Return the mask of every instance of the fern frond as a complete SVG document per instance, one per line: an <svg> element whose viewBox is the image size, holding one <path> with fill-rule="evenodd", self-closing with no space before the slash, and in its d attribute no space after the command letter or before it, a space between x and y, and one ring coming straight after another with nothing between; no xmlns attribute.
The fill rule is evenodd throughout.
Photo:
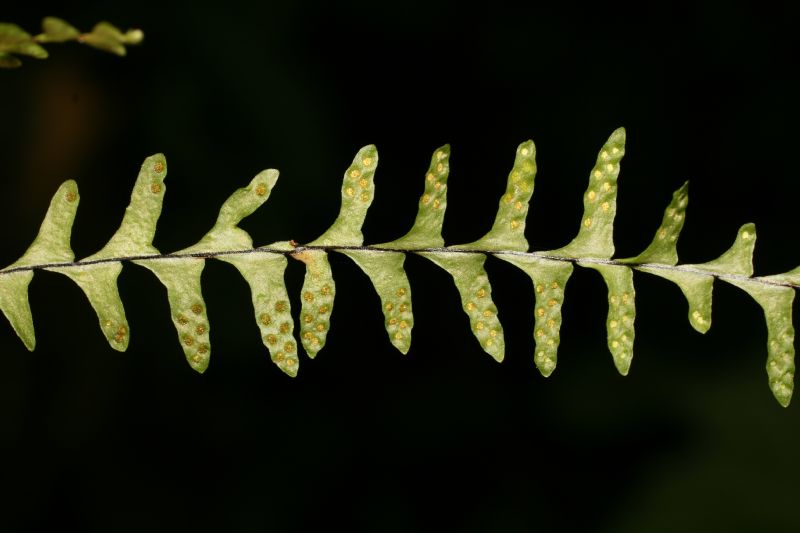
<svg viewBox="0 0 800 533"><path fill-rule="evenodd" d="M361 149L343 175L340 213L323 235L304 246L288 240L257 248L239 223L267 201L278 178L277 170L265 170L228 198L221 208L214 226L194 245L164 255L152 245L165 191L166 160L160 153L145 159L120 227L99 252L76 262L70 246L71 229L79 201L76 182L67 181L55 193L36 239L19 260L0 271L0 308L28 349L35 347L34 329L27 288L36 270L47 269L66 275L81 287L97 314L101 329L112 348L122 351L129 345L130 333L116 281L125 261L150 269L166 288L173 323L190 367L205 372L210 360L210 328L200 278L207 260L216 259L233 265L250 286L256 325L273 362L288 375L296 376L299 366L298 347L294 337L294 321L284 275L290 257L303 263L306 271L300 298L300 342L312 359L325 345L337 290L328 257L330 251L348 256L367 275L379 298L389 341L404 354L409 350L414 323L410 284L404 268L406 254L415 252L451 274L472 332L484 351L500 362L505 356L505 340L485 263L492 256L520 268L532 281L535 296L533 361L543 376L549 376L557 366L564 291L576 265L598 271L608 289L607 342L616 368L623 376L631 370L636 318L634 270L661 277L676 284L688 300L690 325L702 333L710 329L713 280L720 279L741 288L763 308L767 329L767 370L771 391L782 406L790 404L794 375L794 331L791 314L795 288L800 287L800 267L786 273L754 278L752 260L756 236L754 224L742 225L732 246L716 259L700 264L678 264L677 246L688 203L688 183L674 193L651 243L636 257L615 259L613 233L620 165L625 152L625 131L621 128L612 133L600 150L583 197L584 210L576 237L564 247L549 251L530 251L524 232L536 174L536 148L531 140L519 145L492 227L484 236L471 243L446 246L441 233L446 208L450 146L442 146L433 152L413 226L404 236L383 244L363 245L362 225L374 197L378 152L372 144Z"/></svg>
<svg viewBox="0 0 800 533"><path fill-rule="evenodd" d="M21 66L22 62L16 55L23 55L39 59L44 59L50 56L47 51L41 44L50 43L61 43L69 41L79 42L100 50L120 56L125 56L127 52L126 45L136 45L141 43L144 37L143 31L136 29L130 29L124 32L113 25L105 21L97 23L90 32L83 33L64 20L54 17L45 17L42 22L42 32L34 37L15 24L0 22L0 68L15 68Z"/></svg>

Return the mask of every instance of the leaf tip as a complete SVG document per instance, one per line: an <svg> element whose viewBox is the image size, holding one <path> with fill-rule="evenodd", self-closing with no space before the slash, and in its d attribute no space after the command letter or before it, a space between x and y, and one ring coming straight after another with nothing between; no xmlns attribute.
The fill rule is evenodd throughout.
<svg viewBox="0 0 800 533"><path fill-rule="evenodd" d="M162 173L166 173L166 156L162 153L156 153L146 158L144 165L149 165L152 171L160 174Z"/></svg>
<svg viewBox="0 0 800 533"><path fill-rule="evenodd" d="M774 380L770 382L770 387L775 398L781 406L785 408L788 407L791 401L793 393L793 388L791 380L785 381L787 380Z"/></svg>
<svg viewBox="0 0 800 533"><path fill-rule="evenodd" d="M186 352L186 357L189 364L192 369L201 374L203 374L207 369L209 365L210 358L210 354L206 346L202 354L198 352L190 356L188 352Z"/></svg>
<svg viewBox="0 0 800 533"><path fill-rule="evenodd" d="M259 186L266 187L267 191L271 190L275 185L279 177L279 171L276 169L265 169L257 174L254 180L256 194L263 195L264 193L260 192Z"/></svg>
<svg viewBox="0 0 800 533"><path fill-rule="evenodd" d="M550 358L546 358L543 356L539 357L537 356L536 360L536 364L537 368L542 376L546 378L550 377L556 368L556 364L554 360Z"/></svg>
<svg viewBox="0 0 800 533"><path fill-rule="evenodd" d="M282 371L288 376L292 378L296 378L298 373L299 367L297 358L288 358L288 357L277 363L277 365L281 371Z"/></svg>
<svg viewBox="0 0 800 533"><path fill-rule="evenodd" d="M377 156L377 148L375 144L369 144L364 146L359 150L358 155L365 156ZM363 162L361 163L366 165L364 166L369 166L368 164Z"/></svg>
<svg viewBox="0 0 800 533"><path fill-rule="evenodd" d="M125 44L134 45L138 45L143 41L144 37L144 32L140 29L136 28L134 29L129 29L124 35L124 40Z"/></svg>
<svg viewBox="0 0 800 533"><path fill-rule="evenodd" d="M690 317L690 324L698 333L704 334L708 332L711 326L711 320L703 317L699 315L700 314L696 310ZM694 316L694 313L698 313L698 315L699 316Z"/></svg>
<svg viewBox="0 0 800 533"><path fill-rule="evenodd" d="M73 204L77 206L80 200L80 196L78 190L78 186L76 180L65 180L59 188L59 189L56 195L69 204Z"/></svg>
<svg viewBox="0 0 800 533"><path fill-rule="evenodd" d="M740 227L738 234L738 237L745 241L756 240L756 228L754 223L747 223Z"/></svg>
<svg viewBox="0 0 800 533"><path fill-rule="evenodd" d="M101 321L102 328L111 347L120 352L125 352L128 348L130 336L128 323L124 320L118 322L115 317L113 318L102 318Z"/></svg>
<svg viewBox="0 0 800 533"><path fill-rule="evenodd" d="M528 158L535 158L536 152L535 145L533 141L529 139L519 145L517 149L517 154L523 157Z"/></svg>

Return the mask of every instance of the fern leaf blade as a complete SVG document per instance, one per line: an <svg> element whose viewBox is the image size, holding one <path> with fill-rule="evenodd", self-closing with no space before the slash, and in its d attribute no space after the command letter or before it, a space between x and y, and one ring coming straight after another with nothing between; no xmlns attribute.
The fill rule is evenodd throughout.
<svg viewBox="0 0 800 533"><path fill-rule="evenodd" d="M145 159L142 165L131 195L131 199L119 228L104 247L100 251L84 260L108 259L127 256L156 254L159 252L152 245L158 220L161 214L163 200L166 189L164 182L167 172L166 159L163 154L156 154Z"/></svg>
<svg viewBox="0 0 800 533"><path fill-rule="evenodd" d="M417 216L411 230L407 234L400 238L380 246L384 246L399 249L422 248L436 248L444 246L444 241L441 235L443 220L447 204L447 182L449 171L450 145L445 145L434 151L425 179L425 186L423 194L419 201Z"/></svg>
<svg viewBox="0 0 800 533"><path fill-rule="evenodd" d="M68 180L61 185L51 200L49 207L36 238L21 258L8 268L51 263L70 262L75 258L70 243L72 228L80 200L77 185L74 181Z"/></svg>
<svg viewBox="0 0 800 533"><path fill-rule="evenodd" d="M483 250L528 251L528 243L524 235L530 199L533 193L535 177L537 169L536 162L536 150L533 141L528 140L517 147L514 165L508 177L506 192L501 198L493 227L484 237L470 244L454 246L454 248Z"/></svg>
<svg viewBox="0 0 800 533"><path fill-rule="evenodd" d="M324 347L330 326L330 322L336 292L335 285L327 253L323 251L307 249L291 254L292 257L304 263L306 268L302 290L301 327L301 341L307 354L312 358Z"/></svg>
<svg viewBox="0 0 800 533"><path fill-rule="evenodd" d="M570 262L549 260L530 256L523 256L508 254L498 254L497 257L514 265L522 270L530 277L533 284L535 296L534 340L536 345L534 361L541 374L545 377L550 376L557 366L558 347L560 342L560 329L562 322L562 310L566 285L574 269Z"/></svg>
<svg viewBox="0 0 800 533"><path fill-rule="evenodd" d="M601 274L608 288L608 313L606 322L608 346L611 353L616 367L620 374L627 375L633 358L634 324L636 314L635 301L635 292L633 282L633 274L631 268L623 266L583 262L578 262L580 266L596 270Z"/></svg>
<svg viewBox="0 0 800 533"><path fill-rule="evenodd" d="M418 254L427 258L445 270L452 276L461 298L463 309L469 318L472 331L482 348L498 362L503 361L505 344L502 326L499 321L497 314L497 309L491 297L491 286L484 265L487 256L477 253L422 252Z"/></svg>
<svg viewBox="0 0 800 533"><path fill-rule="evenodd" d="M352 259L369 278L381 301L381 305L384 315L384 324L391 343L402 353L406 354L410 347L413 324L413 315L411 301L411 288L403 266L405 259L405 254L347 250L341 252Z"/></svg>
<svg viewBox="0 0 800 533"><path fill-rule="evenodd" d="M374 176L378 161L378 153L374 145L368 145L359 151L344 174L341 196L341 205L339 214L331 227L318 238L308 244L312 246L360 246L363 242L363 235L361 229L368 209L374 197Z"/></svg>
<svg viewBox="0 0 800 533"><path fill-rule="evenodd" d="M204 259L188 258L175 258L160 260L135 260L135 264L142 266L153 272L166 289L173 322L186 358L191 368L201 373L207 369L210 357L209 324L206 307L202 294L201 277L205 264Z"/></svg>
<svg viewBox="0 0 800 533"><path fill-rule="evenodd" d="M584 196L584 211L578 234L567 246L548 252L548 254L562 257L610 259L614 254L613 227L616 211L617 191L617 182L620 170L620 163L625 153L626 134L624 128L619 128L613 132L600 151L593 169L590 174L588 187Z"/></svg>
<svg viewBox="0 0 800 533"><path fill-rule="evenodd" d="M49 42L58 43L77 39L80 35L80 31L67 22L59 18L53 17L45 17L42 22L42 33L36 37L42 42Z"/></svg>
<svg viewBox="0 0 800 533"><path fill-rule="evenodd" d="M119 351L125 351L129 345L130 331L117 285L117 280L122 268L122 263L116 261L97 264L78 265L74 267L56 267L47 269L66 275L78 285L87 297L98 318L101 330L112 348Z"/></svg>
<svg viewBox="0 0 800 533"><path fill-rule="evenodd" d="M756 238L755 224L749 223L742 226L737 233L735 241L731 247L716 259L702 264L690 265L684 265L684 266L715 274L720 274L735 275L749 277L753 275L753 264L752 260Z"/></svg>
<svg viewBox="0 0 800 533"><path fill-rule="evenodd" d="M250 215L268 199L278 178L278 170L270 169L261 172L254 177L248 185L235 191L223 204L220 209L217 220L212 228L195 244L181 250L177 253L207 254L212 256L220 252L233 251L239 251L244 252L253 249L253 242L251 236L245 231L238 227L241 220ZM292 247L286 247L281 242L281 247L289 251Z"/></svg>
<svg viewBox="0 0 800 533"><path fill-rule="evenodd" d="M686 298L689 306L688 319L692 327L700 333L705 333L710 329L712 317L712 295L714 278L710 275L696 273L688 271L674 270L652 266L639 266L635 269L672 281L678 286Z"/></svg>
<svg viewBox="0 0 800 533"><path fill-rule="evenodd" d="M29 351L33 351L36 343L34 325L28 295L28 288L33 276L33 271L21 271L9 273L0 277L0 309L6 317L15 332Z"/></svg>
<svg viewBox="0 0 800 533"><path fill-rule="evenodd" d="M274 169L267 169L257 174L248 185L235 191L221 206L217 220L213 229L234 228L245 218L253 213L268 200L279 177L279 172Z"/></svg>
<svg viewBox="0 0 800 533"><path fill-rule="evenodd" d="M794 329L792 321L792 307L795 294L794 290L790 288L764 284L751 280L724 279L729 283L733 284L746 292L762 307L767 327L767 338L768 355L766 367L771 391L779 403L784 407L788 406L792 398L795 367L794 360Z"/></svg>
<svg viewBox="0 0 800 533"><path fill-rule="evenodd" d="M662 222L649 246L638 256L619 260L623 263L653 263L669 265L674 265L678 263L677 242L685 221L685 214L688 204L688 182L685 182L682 187L673 193L672 200L665 210Z"/></svg>
<svg viewBox="0 0 800 533"><path fill-rule="evenodd" d="M299 369L299 362L296 343L293 336L294 324L291 313L291 306L284 279L284 275L288 262L284 255L272 254L245 254L236 256L221 256L220 259L235 266L250 287L256 322L259 328L262 341L269 351L272 360L283 372L292 377L296 376Z"/></svg>

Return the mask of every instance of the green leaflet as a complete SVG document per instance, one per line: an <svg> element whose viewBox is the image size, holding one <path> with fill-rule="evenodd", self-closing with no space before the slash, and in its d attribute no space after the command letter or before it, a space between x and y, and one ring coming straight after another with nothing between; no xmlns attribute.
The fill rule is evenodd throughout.
<svg viewBox="0 0 800 533"><path fill-rule="evenodd" d="M406 354L410 348L411 338L411 330L413 326L413 317L411 305L411 291L409 282L403 267L405 259L405 254L399 253L387 253L368 251L358 251L353 250L341 252L349 257L368 275L380 298L385 320L385 327L391 342L401 353Z"/></svg>
<svg viewBox="0 0 800 533"><path fill-rule="evenodd" d="M446 206L450 151L447 145L435 150L425 176L425 186L412 229L398 240L383 244L363 246L362 225L374 195L374 175L379 155L372 145L360 150L344 176L340 214L324 235L304 247L287 240L254 249L251 236L237 225L267 200L279 176L276 170L261 171L247 186L235 191L222 206L214 226L196 244L171 254L162 254L152 245L165 191L166 161L160 153L144 160L119 229L99 252L76 262L70 246L71 230L79 200L76 182L66 181L55 194L36 238L20 259L0 272L0 308L29 350L35 346L34 328L27 289L36 269L49 269L67 275L83 290L99 319L101 329L112 347L124 351L131 337L116 282L126 260L150 269L166 287L172 318L187 359L194 370L205 371L210 360L210 328L200 280L206 260L215 259L232 264L249 284L258 331L275 364L289 376L297 375L299 360L291 304L284 278L288 255L306 264L300 315L301 342L311 358L325 345L336 289L327 255L332 250L348 256L366 273L380 298L389 340L404 354L409 350L413 325L411 290L404 268L405 253L418 253L451 273L473 332L484 350L500 362L504 356L504 338L484 264L489 255L516 265L532 279L536 302L534 314L535 364L546 377L556 368L565 288L575 264L599 271L608 288L607 338L615 364L621 375L630 371L636 311L633 268L677 283L689 303L689 322L700 333L710 328L713 281L716 277L743 289L763 308L768 330L767 370L771 389L781 405L788 406L793 390L794 360L792 309L795 288L800 285L800 267L786 273L754 278L752 260L756 236L754 224L742 225L732 246L718 258L702 264L678 265L677 246L688 202L687 184L676 190L650 245L635 258L612 259L616 185L625 139L624 129L613 133L599 154L584 200L584 213L579 234L569 245L553 252L529 252L523 230L536 175L535 148L531 140L520 145L492 228L483 238L469 244L444 247L441 231ZM68 39L72 31L63 21L51 20L42 40Z"/></svg>
<svg viewBox="0 0 800 533"><path fill-rule="evenodd" d="M792 322L792 307L795 294L793 288L765 285L755 281L748 280L726 279L726 281L740 288L749 294L763 309L768 331L768 355L766 367L769 380L769 385L775 397L782 406L787 407L792 397L795 366L794 361L794 330Z"/></svg>
<svg viewBox="0 0 800 533"><path fill-rule="evenodd" d="M72 226L80 200L77 185L74 180L68 180L61 185L51 200L49 207L36 238L21 258L4 270L27 266L69 262L75 258L70 243Z"/></svg>
<svg viewBox="0 0 800 533"><path fill-rule="evenodd" d="M0 277L0 309L6 317L19 337L30 351L34 350L36 344L33 321L28 296L28 288L33 276L33 271L19 271Z"/></svg>
<svg viewBox="0 0 800 533"><path fill-rule="evenodd" d="M51 42L58 43L77 39L80 35L80 31L65 21L55 17L45 17L42 22L42 33L36 37L41 42Z"/></svg>
<svg viewBox="0 0 800 533"><path fill-rule="evenodd" d="M257 323L263 343L268 348L272 360L282 371L293 377L297 375L299 364L296 343L293 336L294 323L291 314L291 308L284 280L284 273L288 263L286 256L274 254L247 254L227 257L223 256L219 258L234 265L249 284ZM283 246L288 251L288 243L277 243L270 248Z"/></svg>
<svg viewBox="0 0 800 533"><path fill-rule="evenodd" d="M505 346L502 327L497 316L497 309L491 297L491 286L484 265L486 257L478 253L463 253L425 252L419 254L429 259L449 273L453 278L460 295L463 308L469 318L472 331L482 348L498 362L503 360Z"/></svg>
<svg viewBox="0 0 800 533"><path fill-rule="evenodd" d="M158 254L152 243L161 212L163 199L166 189L164 182L167 172L166 160L163 154L157 154L147 158L142 165L131 195L131 200L126 210L120 227L102 250L84 260L96 260L139 255Z"/></svg>
<svg viewBox="0 0 800 533"><path fill-rule="evenodd" d="M302 288L301 331L301 341L306 352L312 359L324 347L329 329L335 294L335 285L327 255L324 251L311 250L292 253L292 257L304 263L306 267L306 271Z"/></svg>
<svg viewBox="0 0 800 533"><path fill-rule="evenodd" d="M340 213L330 228L317 239L307 245L312 246L360 246L363 242L363 235L361 230L367 211L374 197L374 188L373 179L378 162L378 154L374 145L370 145L361 149L354 158L352 163L345 173L342 188Z"/></svg>
<svg viewBox="0 0 800 533"><path fill-rule="evenodd" d="M564 302L564 292L567 283L573 271L573 265L569 262L549 260L535 257L509 254L498 254L497 257L515 265L526 273L532 279L535 295L535 309L534 338L536 345L534 361L537 367L543 376L548 377L555 369L557 362L557 353L560 342L560 329L562 321L561 309Z"/></svg>
<svg viewBox="0 0 800 533"><path fill-rule="evenodd" d="M608 347L612 355L617 370L623 375L627 375L633 357L634 323L636 312L632 270L628 267L605 264L584 262L577 262L580 266L596 270L601 274L608 288L608 312L606 324L607 330Z"/></svg>
<svg viewBox="0 0 800 533"><path fill-rule="evenodd" d="M389 248L402 249L427 248L438 248L444 246L444 241L441 235L443 221L447 203L447 182L449 171L449 163L450 149L449 145L444 145L436 150L432 156L429 168L425 176L425 185L424 192L419 201L418 212L411 230L404 236L398 239L382 245Z"/></svg>
<svg viewBox="0 0 800 533"><path fill-rule="evenodd" d="M50 270L64 274L74 281L81 289L87 297L98 318L101 330L112 348L119 351L126 351L129 341L129 328L123 305L118 291L117 282L118 277L122 270L122 264L116 261L107 263L83 265L71 268L51 268Z"/></svg>
<svg viewBox="0 0 800 533"><path fill-rule="evenodd" d="M712 261L706 263L694 265L685 265L686 268L717 274L723 274L750 277L753 273L753 267L752 260L756 238L755 225L751 223L742 226L739 230L734 244L718 258Z"/></svg>
<svg viewBox="0 0 800 533"><path fill-rule="evenodd" d="M635 257L618 260L623 263L655 263L669 265L674 265L678 263L677 242L685 221L685 212L688 205L688 182L685 182L678 190L674 192L670 203L666 209L661 223L651 243L642 253Z"/></svg>
<svg viewBox="0 0 800 533"><path fill-rule="evenodd" d="M528 141L518 146L514 165L508 177L506 193L501 198L493 227L484 237L470 244L456 246L452 248L481 250L516 251L528 251L528 243L524 235L525 225L530 200L534 187L534 181L537 169L535 159L536 152L533 141Z"/></svg>
<svg viewBox="0 0 800 533"><path fill-rule="evenodd" d="M701 333L707 332L711 325L712 290L714 278L706 274L699 274L694 272L642 266L636 269L674 282L681 290L686 298L689 305L688 318L691 325L694 329Z"/></svg>
<svg viewBox="0 0 800 533"><path fill-rule="evenodd" d="M201 276L205 263L203 259L187 258L174 258L176 259L159 260L151 259L133 261L154 273L159 280L166 288L173 321L187 361L194 370L202 373L208 368L210 354L209 324L206 307L202 294L201 283Z"/></svg>
<svg viewBox="0 0 800 533"><path fill-rule="evenodd" d="M562 248L549 252L547 254L562 257L611 259L615 249L613 241L613 225L616 212L617 180L620 169L620 162L624 155L626 134L623 127L615 130L601 149L594 167L590 173L589 184L584 195L584 212L578 234L569 244Z"/></svg>

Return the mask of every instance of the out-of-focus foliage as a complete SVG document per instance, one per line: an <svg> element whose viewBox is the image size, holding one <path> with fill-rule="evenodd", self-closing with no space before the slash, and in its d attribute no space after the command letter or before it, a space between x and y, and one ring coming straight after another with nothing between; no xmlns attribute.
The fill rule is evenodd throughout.
<svg viewBox="0 0 800 533"><path fill-rule="evenodd" d="M48 57L48 51L41 45L45 43L61 43L69 41L74 41L86 44L97 49L120 56L126 56L126 45L136 45L142 42L144 35L140 29L130 29L124 32L108 22L99 22L89 32L83 33L64 20L54 17L45 17L42 22L42 32L34 37L14 23L0 22L0 68L13 68L21 66L23 62L16 56L23 55L39 59L44 59Z"/></svg>

